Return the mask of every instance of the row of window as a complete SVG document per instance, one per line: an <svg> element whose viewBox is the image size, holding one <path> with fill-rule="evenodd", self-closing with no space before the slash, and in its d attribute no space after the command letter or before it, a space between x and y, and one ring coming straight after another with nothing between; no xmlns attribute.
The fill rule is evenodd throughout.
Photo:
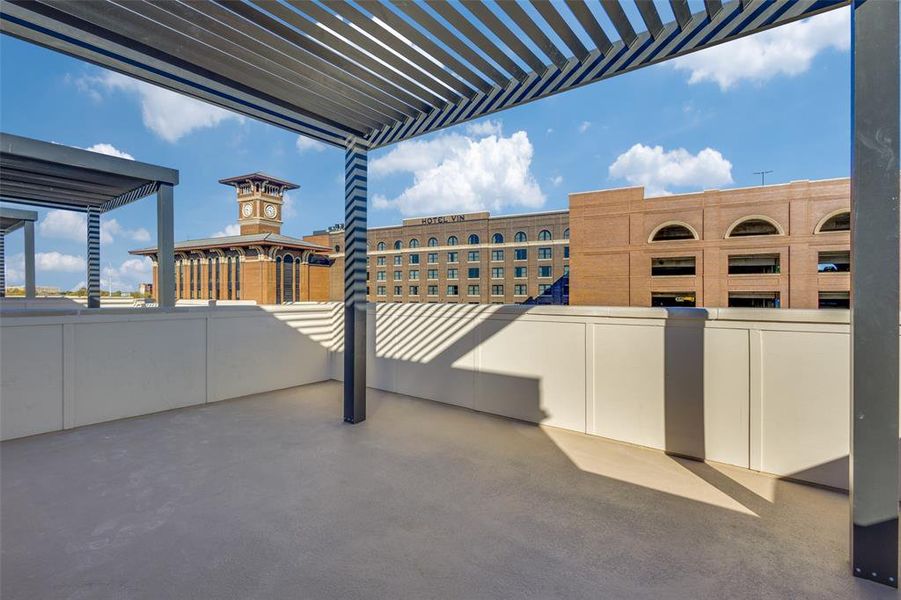
<svg viewBox="0 0 901 600"><path fill-rule="evenodd" d="M528 296L527 284L513 284L513 290L514 296ZM446 288L446 296L452 297L459 296L460 286L456 284L449 284ZM492 296L504 296L505 285L501 284L495 284L490 287ZM467 286L467 296L480 296L480 285L474 284ZM427 285L427 296L438 296L439 292L439 285ZM408 296L420 296L419 285L412 285L408 287ZM538 284L538 290L539 296L549 292L551 288L551 284ZM387 286L376 286L376 292L377 296L387 296ZM403 296L403 286L393 286L393 296Z"/></svg>
<svg viewBox="0 0 901 600"><path fill-rule="evenodd" d="M553 256L553 247L541 247L537 249L537 260L551 260ZM528 248L518 248L513 251L514 261L528 260ZM505 260L505 250L491 250L491 262L500 262ZM448 251L446 255L446 263L459 263L459 251ZM479 262L481 255L479 250L467 252L467 262ZM421 254L409 254L407 260L408 264L414 265L420 264ZM439 253L427 253L427 264L435 264L439 263ZM378 256L375 263L379 266L385 266L387 262L387 256ZM400 254L393 257L393 265L398 266L403 265L403 258ZM569 258L569 246L563 246L563 258Z"/></svg>
<svg viewBox="0 0 901 600"><path fill-rule="evenodd" d="M220 299L221 293L221 287L222 267L225 266L226 290L226 299L240 299L241 289L241 264L237 257L228 256L221 260L218 256L205 259L176 260L176 297L183 299ZM206 295L203 295L202 282L202 273L204 261L206 264L207 278Z"/></svg>
<svg viewBox="0 0 901 600"><path fill-rule="evenodd" d="M740 221L728 229L725 238L732 238L777 235L781 235L782 231L776 222L764 217L751 217ZM653 232L649 241L653 242L687 240L695 240L699 239L697 232L686 223L669 223L660 227ZM816 229L814 233L822 233L846 231L850 231L850 212L845 211L833 215L824 220Z"/></svg>
<svg viewBox="0 0 901 600"><path fill-rule="evenodd" d="M549 278L553 277L553 268L549 265L543 265L538 267L538 278ZM505 276L505 267L492 267L489 275L493 279L503 279ZM528 278L528 267L513 267L514 278ZM481 269L477 267L467 268L467 278L472 279L476 279L480 278ZM459 279L459 270L455 268L448 268L446 274L446 278L452 280ZM407 279L413 281L419 280L420 276L420 272L417 268L407 271ZM439 277L439 269L429 269L427 272L427 279L436 281ZM376 271L376 281L387 281L387 272L383 270ZM399 281L403 280L403 272L396 269L393 273L393 281ZM569 269L567 265L564 268L564 275L569 274Z"/></svg>
<svg viewBox="0 0 901 600"><path fill-rule="evenodd" d="M781 293L777 291L737 291L728 293L728 306L740 308L781 308ZM651 297L651 306L658 307L696 307L696 294L692 290L683 292L652 292ZM821 291L818 295L818 308L850 308L850 293L846 291Z"/></svg>
<svg viewBox="0 0 901 600"><path fill-rule="evenodd" d="M548 241L554 238L548 229L544 229L539 232L537 240L542 241ZM528 235L523 231L519 231L514 236L514 242L521 243L528 241ZM505 239L502 233L496 233L491 236L491 243L496 244L503 244ZM468 236L467 241L469 245L476 245L480 243L480 237L476 234L472 234ZM459 245L459 237L452 235L448 237L446 245L451 246ZM411 238L408 243L408 248L416 248L420 247L420 241L416 238ZM439 246L439 240L435 237L430 237L427 242L428 247L435 247ZM393 245L393 249L398 250L404 248L404 242L401 240L396 240ZM377 244L377 250L382 251L387 250L387 245L384 241ZM563 239L569 239L570 229L566 228L563 234Z"/></svg>
<svg viewBox="0 0 901 600"><path fill-rule="evenodd" d="M765 253L746 255L729 255L728 260L728 275L763 274L777 274L781 273L780 254L776 253ZM692 276L696 274L696 256L680 257L651 258L651 276ZM845 273L850 272L850 251L823 251L818 253L818 273Z"/></svg>

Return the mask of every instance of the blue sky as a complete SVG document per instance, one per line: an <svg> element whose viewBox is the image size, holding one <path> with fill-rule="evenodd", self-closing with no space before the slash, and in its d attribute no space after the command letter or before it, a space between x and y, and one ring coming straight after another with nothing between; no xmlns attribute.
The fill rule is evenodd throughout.
<svg viewBox="0 0 901 600"><path fill-rule="evenodd" d="M760 181L753 171L773 169L767 183L847 176L849 171L849 66L847 9L695 54L676 62L644 69L372 154L370 164L371 226L388 225L410 215L489 209L496 214L567 208L567 193L643 183L649 194L754 185ZM78 147L125 153L136 159L179 169L182 183L176 188L176 240L224 233L237 217L233 191L217 183L217 179L260 170L298 183L282 232L298 236L343 220L343 150L298 141L295 134L170 94L48 50L4 36L0 38L0 130ZM103 284L127 290L150 278L147 262L128 255L127 250L155 243L155 203L149 198L105 216L102 250ZM41 212L37 240L37 284L69 289L84 281L85 248L77 215ZM21 233L13 233L7 241L7 282L21 283Z"/></svg>

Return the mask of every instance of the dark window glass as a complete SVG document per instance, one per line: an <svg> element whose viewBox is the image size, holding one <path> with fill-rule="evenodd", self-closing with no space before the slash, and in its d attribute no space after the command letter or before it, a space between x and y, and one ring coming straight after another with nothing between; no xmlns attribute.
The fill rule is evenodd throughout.
<svg viewBox="0 0 901 600"><path fill-rule="evenodd" d="M753 255L737 255L729 256L728 271L729 275L754 274L776 274L780 273L780 254L755 254Z"/></svg>
<svg viewBox="0 0 901 600"><path fill-rule="evenodd" d="M696 274L696 257L692 256L688 257L678 257L656 258L651 258L651 273L652 277L661 276L683 276Z"/></svg>
<svg viewBox="0 0 901 600"><path fill-rule="evenodd" d="M818 299L818 307L822 309L832 309L836 308L841 309L846 309L850 308L850 293L846 291L844 292L819 292Z"/></svg>
<svg viewBox="0 0 901 600"><path fill-rule="evenodd" d="M828 251L828 252L818 252L818 272L822 273L839 272L850 272L850 251Z"/></svg>
<svg viewBox="0 0 901 600"><path fill-rule="evenodd" d="M843 212L829 218L821 227L819 231L821 232L850 231L850 212Z"/></svg>
<svg viewBox="0 0 901 600"><path fill-rule="evenodd" d="M773 224L768 221L761 219L747 219L734 227L728 237L742 237L755 236L778 235L779 231Z"/></svg>
<svg viewBox="0 0 901 600"><path fill-rule="evenodd" d="M688 227L676 224L672 224L663 227L654 234L652 241L669 241L691 239L695 239L694 235Z"/></svg>
<svg viewBox="0 0 901 600"><path fill-rule="evenodd" d="M781 304L780 299L780 292L729 292L728 307L757 308L780 308Z"/></svg>

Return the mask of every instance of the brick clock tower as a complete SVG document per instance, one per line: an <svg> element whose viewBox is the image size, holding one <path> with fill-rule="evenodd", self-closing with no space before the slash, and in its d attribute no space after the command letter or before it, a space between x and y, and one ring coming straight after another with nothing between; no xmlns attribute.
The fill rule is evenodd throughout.
<svg viewBox="0 0 901 600"><path fill-rule="evenodd" d="M238 209L238 221L241 235L250 235L264 233L281 233L282 215L285 191L298 189L298 185L257 172L251 174L220 180L219 183L231 186L236 189Z"/></svg>

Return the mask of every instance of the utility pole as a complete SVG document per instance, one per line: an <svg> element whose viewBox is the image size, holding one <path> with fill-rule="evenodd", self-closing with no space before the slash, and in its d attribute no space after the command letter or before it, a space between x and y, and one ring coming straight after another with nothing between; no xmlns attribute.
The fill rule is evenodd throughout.
<svg viewBox="0 0 901 600"><path fill-rule="evenodd" d="M758 171L753 173L756 175L760 175L761 179L761 186L765 185L765 177L766 175L774 172L773 170L764 170L762 171Z"/></svg>

